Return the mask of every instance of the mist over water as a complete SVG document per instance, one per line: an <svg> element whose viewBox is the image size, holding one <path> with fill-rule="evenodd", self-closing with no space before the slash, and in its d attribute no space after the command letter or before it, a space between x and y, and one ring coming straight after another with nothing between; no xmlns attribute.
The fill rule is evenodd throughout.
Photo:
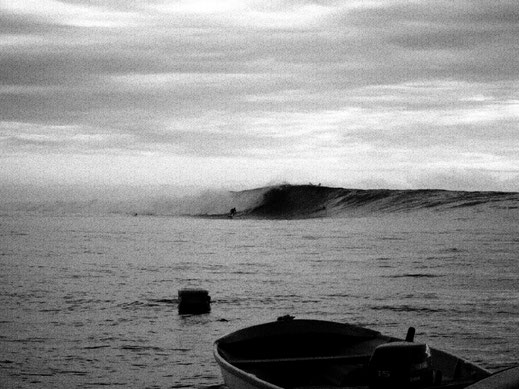
<svg viewBox="0 0 519 389"><path fill-rule="evenodd" d="M0 217L0 382L7 387L37 388L118 386L122 387L207 388L222 385L222 379L211 354L213 340L234 330L289 314L302 318L318 318L359 324L402 338L410 325L417 327L417 338L495 371L518 363L517 330L519 322L519 211L515 194L428 192L343 192L334 188L276 187L274 193L268 190L198 195L179 201L166 198L143 203L117 203L116 209L58 207L4 210ZM177 291L186 286L207 288L213 300L211 313L199 316L177 315ZM240 211L234 219L226 217L231 204ZM292 196L297 192L305 207L293 205ZM179 212L203 217L171 217Z"/></svg>
<svg viewBox="0 0 519 389"><path fill-rule="evenodd" d="M170 216L190 215L227 212L232 203L232 192L225 190L201 190L197 189L185 190L166 187L158 190L154 187L148 191L144 188L124 187L118 187L109 192L105 189L100 191L82 190L74 191L73 189L62 192L44 191L38 196L38 188L32 188L22 193L16 193L10 192L1 198L0 205L0 210L4 212L18 211L54 214L60 213L65 214L105 214L109 213L120 214L140 214Z"/></svg>

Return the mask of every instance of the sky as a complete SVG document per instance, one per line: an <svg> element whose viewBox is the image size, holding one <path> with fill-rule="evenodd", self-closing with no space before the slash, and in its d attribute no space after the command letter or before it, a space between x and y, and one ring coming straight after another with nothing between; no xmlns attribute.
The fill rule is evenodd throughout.
<svg viewBox="0 0 519 389"><path fill-rule="evenodd" d="M519 3L515 0L467 0L401 1L387 0L315 1L293 0L276 1L74 0L0 0L0 184L5 190L29 185L54 188L127 186L200 187L242 189L287 182L361 188L481 190L519 191Z"/></svg>

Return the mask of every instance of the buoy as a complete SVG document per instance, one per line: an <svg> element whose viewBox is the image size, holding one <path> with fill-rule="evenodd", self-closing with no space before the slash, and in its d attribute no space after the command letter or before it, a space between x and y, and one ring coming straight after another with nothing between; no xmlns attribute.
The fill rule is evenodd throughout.
<svg viewBox="0 0 519 389"><path fill-rule="evenodd" d="M199 314L206 313L210 311L210 297L208 291L203 289L195 288L186 288L178 290L178 308L179 314Z"/></svg>

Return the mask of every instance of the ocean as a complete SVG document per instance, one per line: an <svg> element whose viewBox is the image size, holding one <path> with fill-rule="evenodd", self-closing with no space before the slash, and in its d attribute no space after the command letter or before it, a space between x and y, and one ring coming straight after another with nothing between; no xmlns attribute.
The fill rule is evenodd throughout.
<svg viewBox="0 0 519 389"><path fill-rule="evenodd" d="M190 216L162 200L145 207L104 208L51 206L41 207L6 207L0 215L0 388L82 388L113 387L136 388L225 388L212 354L212 343L219 337L243 327L270 321L284 315L360 324L393 336L404 337L409 325L417 328L416 338L496 371L519 364L519 195L438 192L374 193L315 192L296 208L290 195L279 196L279 192L253 192L257 199L250 203L251 192L241 193L237 216L231 219L219 211L227 209L219 197L218 211L199 210ZM210 314L178 315L177 291L188 286L207 289L212 299ZM308 193L308 188L298 187L298 191ZM247 196L249 208L243 205Z"/></svg>

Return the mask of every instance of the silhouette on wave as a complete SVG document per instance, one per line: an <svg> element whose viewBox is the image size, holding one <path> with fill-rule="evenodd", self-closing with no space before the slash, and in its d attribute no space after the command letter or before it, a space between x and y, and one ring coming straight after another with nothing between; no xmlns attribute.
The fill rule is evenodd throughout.
<svg viewBox="0 0 519 389"><path fill-rule="evenodd" d="M519 193L503 192L475 192L436 190L389 190L385 189L373 190L348 189L313 185L285 185L261 188L236 192L231 192L231 206L236 208L232 215L237 218L295 219L304 218L360 216L380 212L403 212L428 209L433 210L445 210L469 207L486 206L498 209L519 209ZM228 212L224 215L207 213L199 216L212 217L228 216Z"/></svg>

